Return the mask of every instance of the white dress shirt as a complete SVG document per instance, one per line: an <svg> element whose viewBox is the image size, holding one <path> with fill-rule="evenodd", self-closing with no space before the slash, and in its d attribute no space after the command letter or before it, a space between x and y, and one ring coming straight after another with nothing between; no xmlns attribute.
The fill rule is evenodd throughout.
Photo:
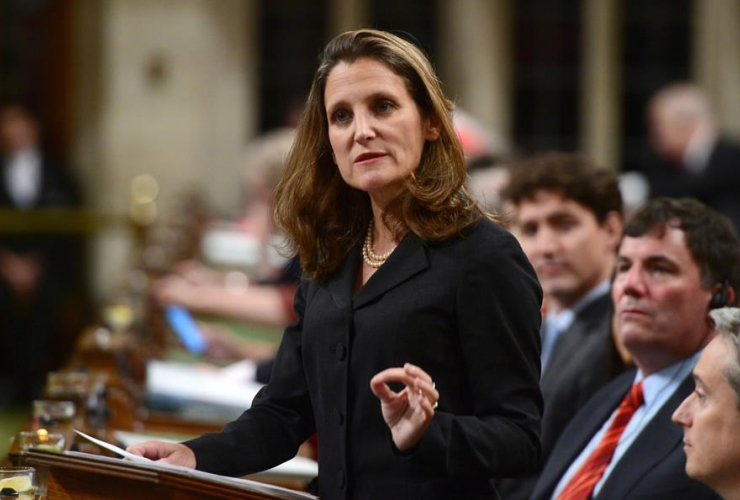
<svg viewBox="0 0 740 500"><path fill-rule="evenodd" d="M689 141L684 152L683 158L683 162L685 170L694 175L700 175L704 173L709 163L710 158L717 144L718 138L715 134L709 131L697 130L692 136Z"/></svg>
<svg viewBox="0 0 740 500"><path fill-rule="evenodd" d="M41 158L39 152L34 149L30 148L21 151L11 156L7 162L3 173L9 196L17 208L24 209L29 209L34 205L38 198L41 188L41 179L42 173Z"/></svg>

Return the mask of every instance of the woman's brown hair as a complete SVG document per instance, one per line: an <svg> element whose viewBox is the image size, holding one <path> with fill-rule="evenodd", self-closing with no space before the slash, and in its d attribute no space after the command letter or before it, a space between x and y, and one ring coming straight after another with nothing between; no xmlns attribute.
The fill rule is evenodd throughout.
<svg viewBox="0 0 740 500"><path fill-rule="evenodd" d="M445 241L476 222L484 213L465 188L465 166L463 152L452 125L451 114L454 106L444 95L439 81L430 63L420 49L403 39L382 31L365 29L343 33L331 41L322 53L295 141L288 157L286 170L277 188L275 217L277 225L288 238L307 276L322 283L335 272L351 249L363 238L372 215L368 194L351 187L344 182L332 158L324 99L325 86L331 70L341 62L350 64L361 58L374 59L384 64L401 77L423 116L437 120L440 127L439 139L425 144L419 166L407 181L405 190L383 213L383 222L399 239L409 230L426 242Z"/></svg>

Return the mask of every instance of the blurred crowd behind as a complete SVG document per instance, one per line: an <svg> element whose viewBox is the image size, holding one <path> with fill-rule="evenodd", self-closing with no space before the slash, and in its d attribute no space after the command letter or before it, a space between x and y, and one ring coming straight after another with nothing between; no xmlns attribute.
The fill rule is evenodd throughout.
<svg viewBox="0 0 740 500"><path fill-rule="evenodd" d="M486 207L507 223L513 210L502 197L514 169L527 167L530 155L551 151L580 152L601 168L617 173L626 215L654 196L695 197L740 224L740 36L732 28L740 19L740 3L705 0L614 1L495 1L392 2L381 0L332 1L144 0L0 0L0 214L0 340L5 356L0 368L0 407L7 409L39 397L47 372L63 367L78 337L90 324L114 325L108 306L143 296L155 309L179 305L198 315L281 329L293 319L292 296L301 274L296 262L286 258L272 223L272 194L280 175L320 46L341 30L367 25L392 30L420 44L431 56L458 105L453 119L468 162L470 186ZM274 344L247 341L222 324L200 322L208 357L217 361L256 360L264 367L258 377L267 381Z"/></svg>

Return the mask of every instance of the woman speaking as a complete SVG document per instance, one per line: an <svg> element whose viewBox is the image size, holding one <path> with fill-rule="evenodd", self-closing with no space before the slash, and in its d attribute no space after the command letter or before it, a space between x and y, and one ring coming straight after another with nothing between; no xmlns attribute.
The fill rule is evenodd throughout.
<svg viewBox="0 0 740 500"><path fill-rule="evenodd" d="M418 48L397 36L374 30L359 30L338 35L324 50L276 198L276 222L290 240L306 274L294 301L298 320L286 329L270 382L255 399L251 408L217 434L208 434L180 445L149 441L129 449L136 454L223 475L242 475L270 468L293 457L301 443L316 431L319 445L318 492L323 499L496 498L489 479L520 474L535 466L539 456L539 425L541 413L539 335L541 291L532 268L514 238L493 222L466 191L464 158L451 124L451 107L428 60Z"/></svg>

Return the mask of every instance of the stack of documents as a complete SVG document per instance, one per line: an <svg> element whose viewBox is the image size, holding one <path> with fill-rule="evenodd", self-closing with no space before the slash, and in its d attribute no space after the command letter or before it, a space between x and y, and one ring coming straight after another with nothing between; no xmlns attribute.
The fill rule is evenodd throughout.
<svg viewBox="0 0 740 500"><path fill-rule="evenodd" d="M177 412L184 418L190 415L199 420L211 420L228 421L234 419L251 406L252 401L263 385L254 381L255 365L253 361L245 360L223 368L166 361L153 360L148 363L146 388L148 405L154 409L165 409Z"/></svg>

